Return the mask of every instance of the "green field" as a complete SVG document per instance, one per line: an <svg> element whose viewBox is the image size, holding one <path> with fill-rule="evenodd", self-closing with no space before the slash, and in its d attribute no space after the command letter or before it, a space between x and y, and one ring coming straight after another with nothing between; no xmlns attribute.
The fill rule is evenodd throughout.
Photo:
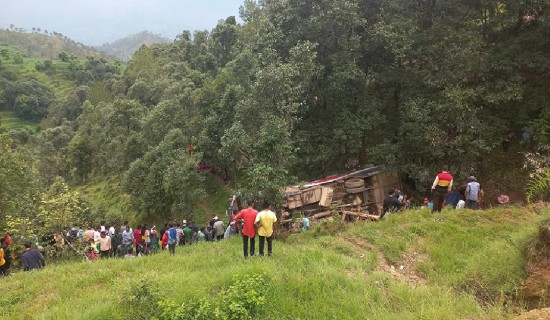
<svg viewBox="0 0 550 320"><path fill-rule="evenodd" d="M248 308L242 301L257 301L257 308L251 316L259 319L510 319L521 311L522 303L512 300L524 276L524 246L535 233L539 222L550 217L550 210L544 209L538 213L522 208L503 208L476 212L465 210L461 212L446 210L440 215L431 215L426 211L413 211L393 216L383 222L342 225L337 222L320 224L307 233L281 237L274 242L273 257L254 257L247 260L242 259L241 239L235 238L218 243L207 243L177 248L176 256L172 257L165 252L149 257L52 265L39 272L26 273L20 272L2 280L5 294L0 296L0 319L145 319L157 314L161 319L202 319L200 313L207 314L215 309ZM252 274L263 275L263 284L244 285L239 289L247 294L234 296L231 292ZM172 307L162 307L171 312L162 316L157 308L157 300L173 300ZM174 310L186 316L176 318Z"/></svg>
<svg viewBox="0 0 550 320"><path fill-rule="evenodd" d="M68 64L59 60L52 60L55 67L55 72L51 74L37 71L35 68L36 63L43 62L45 59L31 58L23 57L23 64L17 64L13 62L13 58L6 60L2 60L2 68L13 71L21 77L26 78L34 78L48 86L54 91L56 98L61 99L66 99L73 89L77 87L75 81L68 80L65 76ZM0 49L7 48L12 53L19 51L16 47L3 45L0 45Z"/></svg>
<svg viewBox="0 0 550 320"><path fill-rule="evenodd" d="M28 128L34 131L39 127L38 123L26 120L21 119L17 116L15 112L11 111L0 111L0 128L8 130Z"/></svg>

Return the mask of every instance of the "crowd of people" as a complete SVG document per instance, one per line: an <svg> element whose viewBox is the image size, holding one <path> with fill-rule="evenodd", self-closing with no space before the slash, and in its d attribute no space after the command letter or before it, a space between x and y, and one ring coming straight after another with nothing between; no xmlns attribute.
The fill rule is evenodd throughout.
<svg viewBox="0 0 550 320"><path fill-rule="evenodd" d="M275 230L277 219L269 201L264 201L260 213L255 209L253 199L248 199L248 207L238 212L234 211L227 226L216 214L205 226L200 227L192 221L172 222L165 223L159 231L155 225L150 228L145 225L138 225L133 229L126 220L119 229L117 222L108 225L102 220L98 226L89 225L85 228L75 224L72 228L52 236L52 246L60 251L67 247L82 254L89 261L114 257L132 258L156 253L166 249L170 255L174 255L178 246L191 245L200 242L220 241L241 234L243 241L243 254L245 258L256 255L263 256L265 244L267 242L267 255L271 256L273 249L273 234ZM431 189L431 199L424 199L424 206L430 207L433 213L440 212L444 206L451 206L457 209L465 208L478 210L483 191L473 175L469 177L469 181L463 188L461 193L453 184L453 178L445 165L442 171L436 176ZM24 243L25 251L21 256L24 271L43 268L46 264L39 242L35 241L35 248L30 242ZM382 219L388 214L411 206L411 200L396 187L389 190L383 204ZM10 250L11 240L10 235L0 238L0 275L7 275L12 263ZM309 228L309 219L302 215L301 223L303 232ZM256 238L259 238L259 252L256 254Z"/></svg>
<svg viewBox="0 0 550 320"><path fill-rule="evenodd" d="M267 241L267 255L271 256L273 248L273 234L277 219L269 201L263 202L263 210L259 212L254 209L254 200L247 200L248 208L232 214L228 225L216 215L204 226L200 227L192 221L183 220L181 223L167 222L159 231L155 225L149 228L145 225L138 225L133 229L126 220L119 228L117 223L107 224L102 220L98 226L91 224L86 228L76 224L69 230L53 235L50 243L55 250L69 249L77 252L90 261L115 257L124 258L133 258L156 253L166 249L170 255L174 255L178 246L191 245L200 242L222 241L236 235L242 234L244 257L259 255L263 257L265 244ZM46 266L46 262L41 251L42 247L36 238L34 245L29 241L24 244L25 250L21 257L24 271L40 269ZM7 235L0 239L2 245L0 249L0 275L7 275L12 262L12 256L10 251L11 237ZM259 238L259 254L255 253L255 245L256 233Z"/></svg>

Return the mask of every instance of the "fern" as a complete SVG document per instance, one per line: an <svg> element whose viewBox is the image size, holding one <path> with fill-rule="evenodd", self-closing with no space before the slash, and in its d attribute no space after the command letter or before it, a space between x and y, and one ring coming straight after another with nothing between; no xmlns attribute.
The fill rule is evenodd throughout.
<svg viewBox="0 0 550 320"><path fill-rule="evenodd" d="M550 196L550 168L546 168L546 170L533 176L529 181L527 187L527 202L530 203L534 200L549 200Z"/></svg>

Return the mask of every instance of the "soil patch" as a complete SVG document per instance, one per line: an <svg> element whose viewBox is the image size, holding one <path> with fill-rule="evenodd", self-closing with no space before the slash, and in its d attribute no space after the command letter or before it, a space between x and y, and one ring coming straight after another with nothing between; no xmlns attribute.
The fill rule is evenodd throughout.
<svg viewBox="0 0 550 320"><path fill-rule="evenodd" d="M519 291L520 298L525 301L529 308L537 308L550 307L550 221L546 220L541 223L537 237L528 247L528 251L529 259L526 267L527 277L524 282ZM545 319L550 319L549 317Z"/></svg>
<svg viewBox="0 0 550 320"><path fill-rule="evenodd" d="M550 308L545 308L543 309L538 309L532 310L521 315L515 318L515 320L546 320L550 319Z"/></svg>

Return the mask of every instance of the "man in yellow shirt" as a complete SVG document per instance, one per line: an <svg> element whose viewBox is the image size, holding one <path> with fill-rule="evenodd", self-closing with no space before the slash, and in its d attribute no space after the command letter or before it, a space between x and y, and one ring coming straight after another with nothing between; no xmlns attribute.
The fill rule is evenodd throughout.
<svg viewBox="0 0 550 320"><path fill-rule="evenodd" d="M264 243L267 238L268 250L268 256L271 256L272 252L272 245L273 233L275 229L275 222L277 222L277 218L275 214L271 209L271 203L266 199L263 204L263 210L257 214L255 221L256 226L258 227L259 243L259 255L262 256L264 255Z"/></svg>

